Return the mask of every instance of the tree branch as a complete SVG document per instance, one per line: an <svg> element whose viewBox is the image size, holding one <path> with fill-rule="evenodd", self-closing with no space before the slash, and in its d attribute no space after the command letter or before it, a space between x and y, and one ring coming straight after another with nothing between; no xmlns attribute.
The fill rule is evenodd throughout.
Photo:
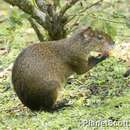
<svg viewBox="0 0 130 130"><path fill-rule="evenodd" d="M17 6L18 7L26 13L30 15L31 15L31 17L35 19L43 28L47 29L46 20L46 14L40 11L40 10L33 6L31 2L27 0L3 0L6 2L14 6Z"/></svg>
<svg viewBox="0 0 130 130"><path fill-rule="evenodd" d="M59 6L60 8L60 0L54 0L54 6L57 7Z"/></svg>
<svg viewBox="0 0 130 130"><path fill-rule="evenodd" d="M32 27L36 33L38 38L41 42L45 40L44 39L43 35L38 28L36 24L32 18L28 18L28 20L30 23Z"/></svg>
<svg viewBox="0 0 130 130"><path fill-rule="evenodd" d="M100 0L88 6L79 12L80 13L82 13L87 10L97 5L101 2L103 2L103 0Z"/></svg>
<svg viewBox="0 0 130 130"><path fill-rule="evenodd" d="M46 19L49 21L51 21L51 17L53 17L55 11L54 10L54 5L46 3L44 0L36 0L36 3L39 9L46 14Z"/></svg>
<svg viewBox="0 0 130 130"><path fill-rule="evenodd" d="M72 20L77 16L78 16L78 17L82 15L83 16L85 15L83 13L87 10L93 7L94 6L98 5L100 2L103 2L103 0L100 0L86 7L82 10L80 10L77 14L71 15L70 16L72 17L68 18L68 22L67 20L66 24Z"/></svg>
<svg viewBox="0 0 130 130"><path fill-rule="evenodd" d="M62 17L65 13L65 12L78 2L81 0L72 0L68 3L61 9L60 14Z"/></svg>
<svg viewBox="0 0 130 130"><path fill-rule="evenodd" d="M37 5L40 10L46 13L47 8L46 5L45 1L43 0L35 0Z"/></svg>

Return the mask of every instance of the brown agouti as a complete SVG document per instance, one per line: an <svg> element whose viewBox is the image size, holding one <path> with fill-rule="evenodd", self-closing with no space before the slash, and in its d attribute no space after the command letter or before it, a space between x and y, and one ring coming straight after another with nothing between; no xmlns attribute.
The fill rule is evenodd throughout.
<svg viewBox="0 0 130 130"><path fill-rule="evenodd" d="M14 90L15 90L19 98L25 106L29 107L32 110L40 110L38 109L46 110L50 110L54 108L57 102L58 95L60 91L63 87L68 77L74 73L81 74L85 73L99 62L100 62L100 59L92 58L88 56L91 51L96 51L101 53L101 60L104 60L109 54L110 49L113 45L113 40L106 34L102 32L95 30L95 31L90 28L92 27L88 27L77 31L74 35L69 38L57 41L50 41L32 45L23 50L19 55L16 60L13 67L12 74L12 82L14 86Z"/></svg>

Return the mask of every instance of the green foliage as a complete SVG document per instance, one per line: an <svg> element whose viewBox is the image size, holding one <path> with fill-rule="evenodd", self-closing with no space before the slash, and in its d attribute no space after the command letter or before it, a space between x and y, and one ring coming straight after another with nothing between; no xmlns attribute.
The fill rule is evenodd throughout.
<svg viewBox="0 0 130 130"><path fill-rule="evenodd" d="M126 25L129 29L130 27L130 19L129 17L126 21Z"/></svg>
<svg viewBox="0 0 130 130"><path fill-rule="evenodd" d="M111 24L107 22L103 23L105 24L104 27L105 32L107 33L114 39L115 36L117 35L115 27Z"/></svg>
<svg viewBox="0 0 130 130"><path fill-rule="evenodd" d="M27 19L28 17L28 15L23 12L19 11L19 14L17 9L10 9L9 21L10 25L10 29L16 29L17 26L22 26L23 24L24 19Z"/></svg>
<svg viewBox="0 0 130 130"><path fill-rule="evenodd" d="M63 98L68 99L70 104L72 104L71 107L66 107L52 113L42 112L33 112L23 106L14 91L11 82L11 78L10 73L1 78L0 79L0 130L51 130L102 130L100 129L111 130L130 130L126 127L117 128L117 127L104 128L96 127L88 127L83 124L83 120L109 120L109 119L118 121L123 120L130 120L130 76L126 80L122 75L126 70L126 66L124 62L118 59L112 57L99 64L89 72L83 75L77 76L77 75L72 78L72 83L65 86L65 90ZM13 63L18 54L22 49L30 44L37 41L34 31L32 31L29 24L23 17L27 17L23 13L16 9L14 9L11 15L7 16L10 18L5 22L0 24L0 48L9 48L9 52L0 56L0 72L6 68L12 63ZM115 0L110 1L112 2L107 1L112 4L109 8L105 8L104 10L98 10L98 11L94 8L90 10L84 12L86 15L77 20L82 25L91 25L95 28L98 28L110 34L117 42L121 43L123 39L127 40L129 37L118 36L118 34L129 35L130 33L129 26L129 22L128 18L126 19L129 15L126 11L127 0L120 6L116 7ZM78 9L80 9L80 5L78 5L73 8L71 13L77 13ZM70 24L72 24L76 21L74 20L69 24L68 28L71 28ZM119 22L119 23L110 22L109 20ZM0 1L0 5L3 9L3 5ZM81 96L83 92L86 96ZM122 22L126 22L126 24L121 24ZM124 10L120 9L123 7Z"/></svg>
<svg viewBox="0 0 130 130"><path fill-rule="evenodd" d="M70 25L74 23L78 23L75 25L86 25L91 26L94 28L100 29L101 30L109 34L112 38L117 40L117 38L122 40L127 39L129 39L130 30L129 29L129 13L128 9L129 1L127 0L124 3L124 0L118 1L112 0L114 1L103 1L102 4L100 4L87 10L86 10L80 14L81 10L85 7L90 5L96 1L90 2L88 1L87 3L85 0L85 4L83 1L83 6L78 5L72 8L68 13L69 16L69 13L73 16L74 15L78 16L72 20ZM121 34L121 38L120 36Z"/></svg>

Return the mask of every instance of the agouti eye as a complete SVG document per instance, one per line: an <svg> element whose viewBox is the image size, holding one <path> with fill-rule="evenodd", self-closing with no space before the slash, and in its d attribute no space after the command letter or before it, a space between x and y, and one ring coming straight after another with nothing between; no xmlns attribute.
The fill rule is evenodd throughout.
<svg viewBox="0 0 130 130"><path fill-rule="evenodd" d="M100 40L104 39L103 38L103 36L101 35L97 35L97 38Z"/></svg>

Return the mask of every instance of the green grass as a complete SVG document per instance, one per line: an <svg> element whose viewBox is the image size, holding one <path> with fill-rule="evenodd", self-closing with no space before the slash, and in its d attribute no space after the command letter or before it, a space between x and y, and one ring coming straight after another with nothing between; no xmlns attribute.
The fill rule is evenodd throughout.
<svg viewBox="0 0 130 130"><path fill-rule="evenodd" d="M12 86L11 81L11 75L10 73L6 76L0 79L0 130L81 130L101 130L101 127L91 127L85 126L85 121L92 120L108 120L117 121L130 120L130 78L126 79L123 76L123 74L126 70L126 66L124 62L118 59L112 57L99 64L86 74L78 76L76 74L71 80L72 83L65 86L64 98L69 100L70 104L73 104L69 107L66 107L52 113L44 112L45 111L33 112L27 108L22 105L15 93ZM0 42L1 40L0 47L10 48L10 52L0 56L0 68L3 69L7 68L10 64L14 62L15 59L21 50L33 41L38 41L33 31L29 34L28 31L29 26L26 21L23 21L23 25L19 26L14 30L11 30L9 22L4 23L0 25ZM103 130L117 130L115 129L122 130L130 130L126 127L119 127L121 128L113 127L103 127ZM83 92L85 96L81 96Z"/></svg>

